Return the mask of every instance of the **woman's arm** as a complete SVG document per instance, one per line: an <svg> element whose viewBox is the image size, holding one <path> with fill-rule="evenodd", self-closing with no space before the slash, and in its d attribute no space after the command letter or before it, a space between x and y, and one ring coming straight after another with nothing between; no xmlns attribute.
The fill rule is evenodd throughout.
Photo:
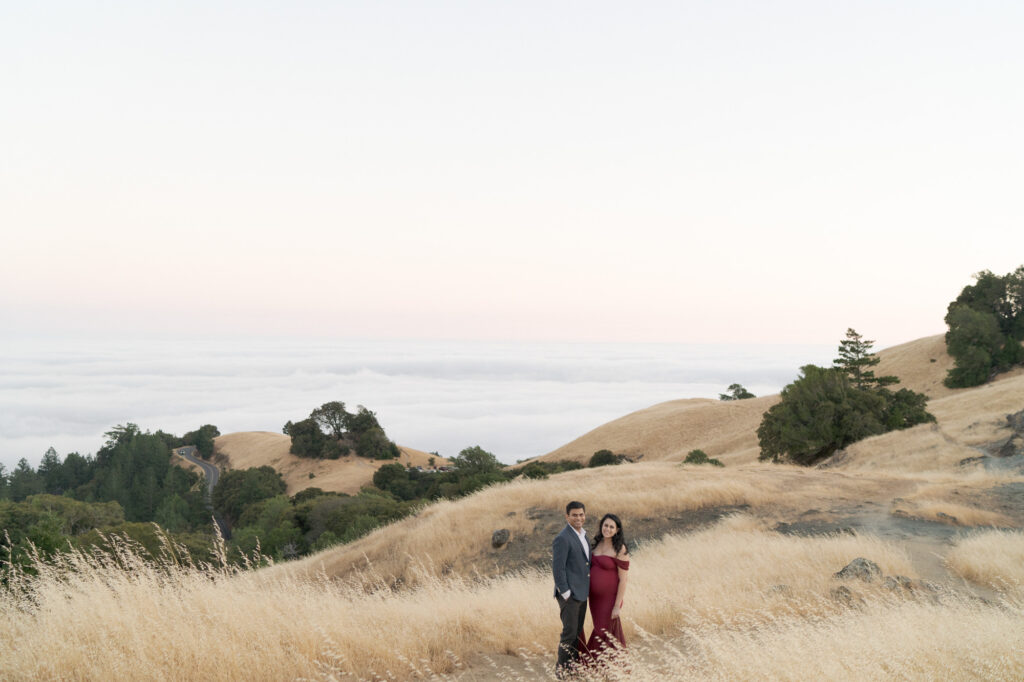
<svg viewBox="0 0 1024 682"><path fill-rule="evenodd" d="M617 569L619 581L617 593L611 614L611 618L618 618L624 601L624 597L629 571L622 568ZM630 557L625 547L622 547L617 558L623 561L629 561Z"/></svg>

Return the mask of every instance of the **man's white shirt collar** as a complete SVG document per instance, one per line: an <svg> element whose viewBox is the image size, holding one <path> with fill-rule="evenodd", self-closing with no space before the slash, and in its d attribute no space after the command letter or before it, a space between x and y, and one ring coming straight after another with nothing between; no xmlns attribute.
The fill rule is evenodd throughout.
<svg viewBox="0 0 1024 682"><path fill-rule="evenodd" d="M590 555L589 546L586 540L586 532L585 528L578 531L569 524L570 529L577 534L584 549L585 555L589 560Z"/></svg>

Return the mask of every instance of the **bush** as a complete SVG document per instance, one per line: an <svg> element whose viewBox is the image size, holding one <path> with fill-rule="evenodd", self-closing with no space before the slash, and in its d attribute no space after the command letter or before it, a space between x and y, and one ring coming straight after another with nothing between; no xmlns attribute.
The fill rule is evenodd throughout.
<svg viewBox="0 0 1024 682"><path fill-rule="evenodd" d="M694 449L689 452L684 460L683 464L708 464L719 467L724 467L724 464L719 460L715 458L709 458L707 454L702 450L698 449Z"/></svg>
<svg viewBox="0 0 1024 682"><path fill-rule="evenodd" d="M616 465L620 464L626 457L620 454L618 455L607 449L603 449L594 453L589 461L588 466L592 468L601 466Z"/></svg>
<svg viewBox="0 0 1024 682"><path fill-rule="evenodd" d="M547 479L549 475L543 466L538 462L533 462L524 467L521 473L524 478L535 479Z"/></svg>

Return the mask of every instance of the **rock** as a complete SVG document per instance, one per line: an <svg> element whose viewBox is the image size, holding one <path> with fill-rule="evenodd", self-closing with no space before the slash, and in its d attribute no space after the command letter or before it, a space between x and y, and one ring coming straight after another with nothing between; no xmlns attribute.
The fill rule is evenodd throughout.
<svg viewBox="0 0 1024 682"><path fill-rule="evenodd" d="M845 586L840 586L830 591L830 595L833 600L847 606L853 606L860 600L856 597L855 593Z"/></svg>
<svg viewBox="0 0 1024 682"><path fill-rule="evenodd" d="M914 582L908 577L900 575L886 577L882 585L886 589L893 591L898 591L911 590Z"/></svg>
<svg viewBox="0 0 1024 682"><path fill-rule="evenodd" d="M500 529L493 532L492 537L492 545L495 549L501 547L509 541L510 537L510 531L507 529Z"/></svg>
<svg viewBox="0 0 1024 682"><path fill-rule="evenodd" d="M957 517L947 514L943 512L937 512L935 517L939 520L955 525L959 525Z"/></svg>
<svg viewBox="0 0 1024 682"><path fill-rule="evenodd" d="M766 593L771 595L772 594L784 596L788 597L792 595L792 590L790 586L785 584L776 584L771 586L766 589Z"/></svg>
<svg viewBox="0 0 1024 682"><path fill-rule="evenodd" d="M859 557L852 561L845 567L838 572L834 574L834 577L844 579L856 578L866 582L871 582L881 576L881 570L875 562Z"/></svg>

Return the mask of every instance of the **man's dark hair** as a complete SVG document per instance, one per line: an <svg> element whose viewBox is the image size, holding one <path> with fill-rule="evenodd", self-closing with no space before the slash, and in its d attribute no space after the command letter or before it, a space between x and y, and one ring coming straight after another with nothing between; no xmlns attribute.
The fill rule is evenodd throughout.
<svg viewBox="0 0 1024 682"><path fill-rule="evenodd" d="M566 507L566 515L570 514L571 510L576 509L583 509L585 512L585 506L582 502L576 501L570 501Z"/></svg>

